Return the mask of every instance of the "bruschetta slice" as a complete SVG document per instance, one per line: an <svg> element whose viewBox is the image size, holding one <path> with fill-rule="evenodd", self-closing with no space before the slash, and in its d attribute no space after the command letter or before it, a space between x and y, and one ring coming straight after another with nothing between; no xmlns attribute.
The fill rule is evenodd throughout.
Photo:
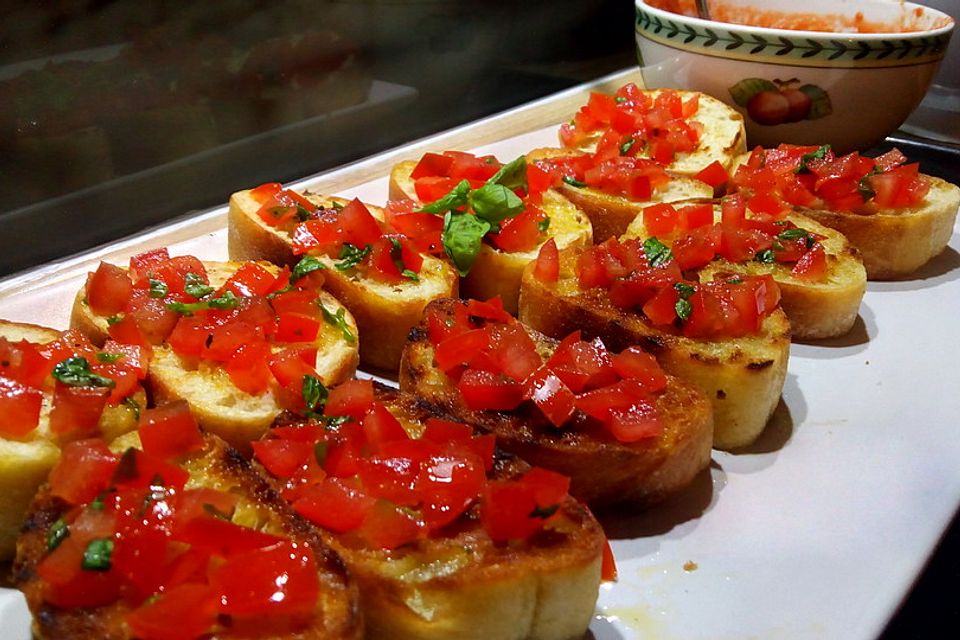
<svg viewBox="0 0 960 640"><path fill-rule="evenodd" d="M396 372L406 334L416 323L424 306L433 299L457 294L458 274L448 262L418 251L409 238L385 225L383 209L359 202L309 193L300 194L272 183L231 195L228 216L228 241L230 258L234 260L267 260L275 264L293 266L306 254L325 266L325 286L352 314L363 337L360 356L365 366Z"/></svg>
<svg viewBox="0 0 960 640"><path fill-rule="evenodd" d="M255 459L274 476L296 511L320 526L358 584L369 637L414 640L521 638L548 640L579 638L585 633L595 608L604 555L604 533L589 511L567 494L568 479L495 452L493 436L474 435L469 425L453 422L418 398L365 380L349 381L330 390L321 413L309 422L280 425L255 446Z"/></svg>
<svg viewBox="0 0 960 640"><path fill-rule="evenodd" d="M203 262L191 256L170 257L164 248L132 257L128 270L103 262L75 298L70 324L98 343L108 339L139 345L152 352L148 384L156 402L186 398L202 426L241 451L249 452L249 442L260 438L283 409L303 410L302 378L306 374L330 385L352 377L358 362L359 331L350 313L335 297L319 288L326 273L319 261L308 258L300 261L292 271L263 262Z"/></svg>
<svg viewBox="0 0 960 640"><path fill-rule="evenodd" d="M714 412L714 448L731 449L748 445L759 436L778 403L785 378L790 345L790 322L779 305L779 288L770 276L743 276L739 274L719 274L711 283L686 280L666 246L654 239L643 242L635 238L622 241L613 239L580 253L544 251L525 271L521 287L519 319L525 324L557 339L579 329L587 340L598 337L614 352L636 346L652 353L666 372L695 385L711 400Z"/></svg>
<svg viewBox="0 0 960 640"><path fill-rule="evenodd" d="M640 90L633 82L620 87L613 95L592 92L587 104L580 108L570 122L561 125L559 135L561 145L566 149L594 153L599 147L616 145L622 156L651 158L670 171L681 176L707 178L707 182L715 182L709 176L718 174L717 168L730 169L738 156L746 150L746 136L742 117L738 112L714 97L698 92L669 89Z"/></svg>
<svg viewBox="0 0 960 640"><path fill-rule="evenodd" d="M146 374L146 361L139 348L110 341L98 349L75 331L61 332L37 325L0 321L0 562L13 558L16 538L31 500L59 457L61 446L75 439L97 436L110 440L137 427L139 410L145 406L146 396L141 383Z"/></svg>
<svg viewBox="0 0 960 640"><path fill-rule="evenodd" d="M526 156L529 162L552 176L555 189L587 215L593 228L593 238L596 243L622 235L630 223L649 205L662 202L674 202L714 196L714 188L702 180L669 172L652 159L621 154L620 147L603 146L591 154L556 148L542 148L531 151Z"/></svg>
<svg viewBox="0 0 960 640"><path fill-rule="evenodd" d="M712 405L696 387L664 373L653 357L634 346L614 355L599 340L585 341L576 332L559 342L528 328L504 312L498 300L485 301L437 300L427 307L422 323L410 334L401 365L400 387L496 437L498 446L534 464L571 477L571 494L596 510L622 504L631 507L649 506L683 489L709 464L713 433Z"/></svg>
<svg viewBox="0 0 960 640"><path fill-rule="evenodd" d="M920 174L918 163L907 163L907 158L896 148L873 159L855 152L839 157L828 147L781 145L775 149L758 148L740 157L737 169L732 173L731 188L739 191L749 199L770 200L795 209L800 213L844 235L860 253L869 279L884 280L908 276L944 250L952 234L960 202L960 188L939 178Z"/></svg>
<svg viewBox="0 0 960 640"><path fill-rule="evenodd" d="M773 276L781 292L780 305L790 321L792 338L797 339L819 339L844 335L853 327L866 287L866 273L858 253L842 234L800 214L775 208L762 212L751 211L741 194L723 197L720 202L682 203L650 206L630 224L623 238L655 238L668 247L683 272L695 272L701 281L710 282L720 273Z"/></svg>
<svg viewBox="0 0 960 640"><path fill-rule="evenodd" d="M589 245L592 241L591 224L582 211L557 191L550 189L552 178L522 158L505 165L492 156L479 156L457 150L440 153L427 153L419 161L402 161L391 169L389 188L391 202L387 207L387 221L411 237L423 250L450 257L461 273L460 292L464 296L485 299L499 296L508 312L516 313L521 274L524 267L535 258L540 247L551 237L560 248ZM461 218L470 213L474 218ZM490 230L480 234L487 225Z"/></svg>
<svg viewBox="0 0 960 640"><path fill-rule="evenodd" d="M238 453L213 435L201 435L186 403L181 402L146 411L140 432L119 438L111 448L97 439L77 441L64 448L63 455L34 502L18 545L13 577L32 611L34 637L52 640L103 638L152 640L224 637L359 639L364 634L357 590L340 559L324 544L316 529L297 515Z"/></svg>

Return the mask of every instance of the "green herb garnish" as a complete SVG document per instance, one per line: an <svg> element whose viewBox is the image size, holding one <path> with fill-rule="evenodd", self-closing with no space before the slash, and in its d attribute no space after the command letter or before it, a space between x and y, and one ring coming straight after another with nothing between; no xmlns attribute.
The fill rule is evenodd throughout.
<svg viewBox="0 0 960 640"><path fill-rule="evenodd" d="M115 363L125 357L123 353L117 353L97 352L96 357L98 362L106 364L110 364Z"/></svg>
<svg viewBox="0 0 960 640"><path fill-rule="evenodd" d="M559 508L559 504L554 504L546 507L542 507L538 505L533 509L529 515L529 517L534 518L547 519L556 513Z"/></svg>
<svg viewBox="0 0 960 640"><path fill-rule="evenodd" d="M341 248L338 257L341 261L334 264L335 268L341 271L344 271L354 267L362 261L372 250L372 246L368 244L361 249L350 243L345 243Z"/></svg>
<svg viewBox="0 0 960 640"><path fill-rule="evenodd" d="M675 304L675 312L678 318L683 321L687 321L692 313L692 304L688 299L680 298Z"/></svg>
<svg viewBox="0 0 960 640"><path fill-rule="evenodd" d="M122 404L126 406L134 412L134 416L137 421L139 421L141 408L139 404L131 395L123 399Z"/></svg>
<svg viewBox="0 0 960 640"><path fill-rule="evenodd" d="M578 180L570 176L564 176L562 179L563 182L571 186L579 188L584 188L588 185L586 183Z"/></svg>
<svg viewBox="0 0 960 640"><path fill-rule="evenodd" d="M392 262L400 272L402 276L419 283L419 276L414 272L406 267L403 261L402 254L402 246L399 239L390 237L389 239L391 243L391 249L390 254Z"/></svg>
<svg viewBox="0 0 960 640"><path fill-rule="evenodd" d="M111 567L111 557L114 546L112 539L108 538L99 538L91 541L87 546L84 552L81 567L86 570L97 571L108 571Z"/></svg>
<svg viewBox="0 0 960 640"><path fill-rule="evenodd" d="M801 228L792 228L780 232L776 237L782 240L789 241L808 237L809 233L805 230Z"/></svg>
<svg viewBox="0 0 960 640"><path fill-rule="evenodd" d="M149 295L151 298L160 299L166 297L169 292L168 286L162 281L154 279L149 279Z"/></svg>
<svg viewBox="0 0 960 640"><path fill-rule="evenodd" d="M191 316L194 312L206 310L227 310L236 308L239 304L239 298L231 291L226 291L221 297L208 299L194 303L170 303L166 305L168 309L186 316Z"/></svg>
<svg viewBox="0 0 960 640"><path fill-rule="evenodd" d="M629 153L632 148L636 143L636 139L631 137L620 145L619 150L621 156L625 156Z"/></svg>
<svg viewBox="0 0 960 640"><path fill-rule="evenodd" d="M308 255L303 257L294 267L289 278L289 282L293 284L310 273L318 270L322 270L326 268L324 264L317 258Z"/></svg>
<svg viewBox="0 0 960 640"><path fill-rule="evenodd" d="M334 313L330 312L318 299L317 303L321 310L324 320L340 330L344 338L347 342L352 344L356 341L356 337L351 330L346 320L345 314L345 310L342 306Z"/></svg>
<svg viewBox="0 0 960 640"><path fill-rule="evenodd" d="M644 253L651 267L657 268L669 263L673 258L671 251L668 247L655 237L651 237L643 242Z"/></svg>
<svg viewBox="0 0 960 640"><path fill-rule="evenodd" d="M541 233L546 233L550 226L551 221L551 217L546 217L542 220L538 221L537 225L538 229Z"/></svg>
<svg viewBox="0 0 960 640"><path fill-rule="evenodd" d="M194 273L187 273L185 277L185 282L184 291L193 298L199 299L213 292L214 288L205 282L202 277Z"/></svg>
<svg viewBox="0 0 960 640"><path fill-rule="evenodd" d="M88 361L82 357L70 357L58 363L54 366L52 374L55 379L68 386L83 387L101 387L112 388L116 386L115 381L111 379L92 372Z"/></svg>
<svg viewBox="0 0 960 640"><path fill-rule="evenodd" d="M468 274L481 248L483 238L492 228L491 223L472 214L451 211L447 213L444 219L444 227L442 235L442 240L445 251L454 263L460 275L464 276Z"/></svg>
<svg viewBox="0 0 960 640"><path fill-rule="evenodd" d="M329 395L329 391L317 377L308 374L303 376L302 385L302 393L305 405L308 413L312 413L321 410L325 404Z"/></svg>
<svg viewBox="0 0 960 640"><path fill-rule="evenodd" d="M459 183L448 193L440 199L426 205L417 211L440 215L448 211L460 210L468 205L468 197L471 190L470 184L468 180L464 179Z"/></svg>
<svg viewBox="0 0 960 640"><path fill-rule="evenodd" d="M314 454L316 461L321 468L324 467L328 451L328 443L325 441L317 441L314 447Z"/></svg>
<svg viewBox="0 0 960 640"><path fill-rule="evenodd" d="M55 521L48 532L47 541L47 549L50 550L56 549L70 534L70 532L67 524L62 517Z"/></svg>
<svg viewBox="0 0 960 640"><path fill-rule="evenodd" d="M106 318L106 323L107 321L108 326L111 326L122 321L124 315L120 314L115 314L117 315L110 316Z"/></svg>
<svg viewBox="0 0 960 640"><path fill-rule="evenodd" d="M816 160L823 159L830 153L831 149L830 145L826 144L821 146L814 151L804 154L801 158L800 163L794 171L797 174L810 172L808 165L811 161Z"/></svg>
<svg viewBox="0 0 960 640"><path fill-rule="evenodd" d="M775 254L773 249L767 249L757 253L754 259L758 262L766 264L771 264L775 262Z"/></svg>

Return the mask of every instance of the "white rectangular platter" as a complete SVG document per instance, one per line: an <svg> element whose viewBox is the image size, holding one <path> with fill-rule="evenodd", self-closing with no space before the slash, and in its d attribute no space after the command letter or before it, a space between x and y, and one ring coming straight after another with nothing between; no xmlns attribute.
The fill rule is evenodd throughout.
<svg viewBox="0 0 960 640"><path fill-rule="evenodd" d="M841 340L793 345L782 402L759 443L737 454L714 452L712 465L685 494L646 514L603 517L621 573L618 582L602 586L591 633L596 640L638 639L839 638L853 640L877 637L910 587L960 503L960 441L955 432L960 409L955 326L960 309L960 235L955 231L947 251L906 282L870 283L854 330ZM505 162L534 147L555 145L557 124L568 118L593 89L610 91L626 80L640 81L636 73L622 72L593 83L295 184L377 203L386 201L388 168L397 160L417 158L423 151L455 148L494 153ZM210 259L226 259L225 206L0 282L0 318L66 327L73 294L101 258L122 263L133 253L160 246ZM12 640L29 639L29 618L18 592L3 589L0 594L0 636Z"/></svg>

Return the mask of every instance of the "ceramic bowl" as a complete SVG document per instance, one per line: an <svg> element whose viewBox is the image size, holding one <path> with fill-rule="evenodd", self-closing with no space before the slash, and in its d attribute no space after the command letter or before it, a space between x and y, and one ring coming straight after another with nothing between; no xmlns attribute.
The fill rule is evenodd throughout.
<svg viewBox="0 0 960 640"><path fill-rule="evenodd" d="M692 13L693 0L636 0L635 31L642 77L647 88L669 87L702 91L727 102L744 115L749 145L775 146L783 141L796 144L830 144L839 151L870 148L898 128L921 101L944 56L955 22L943 12L908 2L884 0L748 0L710 0L711 16L722 17L735 13L750 20L751 25L702 19L676 12L686 7ZM752 26L757 23L836 29L832 32ZM874 32L855 32L856 23Z"/></svg>

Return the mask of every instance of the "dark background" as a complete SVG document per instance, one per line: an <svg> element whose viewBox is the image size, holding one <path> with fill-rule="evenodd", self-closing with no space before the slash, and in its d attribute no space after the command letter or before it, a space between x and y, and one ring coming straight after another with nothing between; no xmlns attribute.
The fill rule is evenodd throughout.
<svg viewBox="0 0 960 640"><path fill-rule="evenodd" d="M635 64L631 3L625 0L484 0L347 0L315 2L305 0L194 2L108 0L6 1L0 4L0 277L102 244L187 213L224 203L230 192L269 181L289 182L511 107ZM960 628L960 525L954 522L910 595L883 635L883 639L939 637L945 629ZM959 148L897 140L897 145L929 172L960 183ZM392 100L368 100L372 81L398 90Z"/></svg>

